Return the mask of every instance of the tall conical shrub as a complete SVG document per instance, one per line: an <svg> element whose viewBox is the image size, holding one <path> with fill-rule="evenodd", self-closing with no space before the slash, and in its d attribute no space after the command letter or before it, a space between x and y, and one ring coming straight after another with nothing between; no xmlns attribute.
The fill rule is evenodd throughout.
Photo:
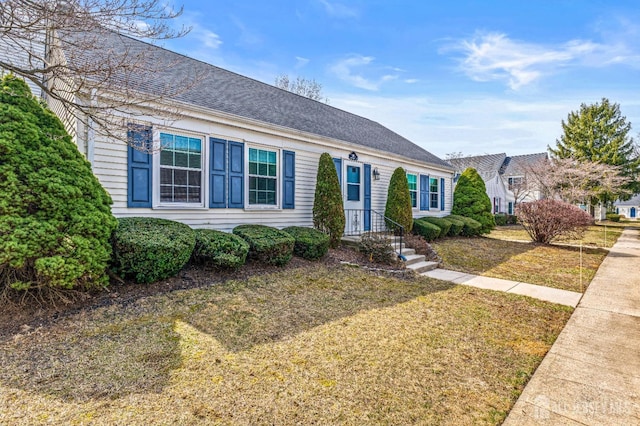
<svg viewBox="0 0 640 426"><path fill-rule="evenodd" d="M405 233L409 233L412 229L413 223L412 206L408 183L405 170L399 166L394 172L390 180L387 197L385 212L385 216L403 226Z"/></svg>
<svg viewBox="0 0 640 426"><path fill-rule="evenodd" d="M495 219L492 213L492 204L486 192L486 187L483 180L474 168L467 168L460 177L455 188L454 195L454 200L452 210L452 214L471 218L479 222L482 226L481 233L488 233L495 228Z"/></svg>
<svg viewBox="0 0 640 426"><path fill-rule="evenodd" d="M107 284L105 272L111 253L109 238L117 223L110 210L111 199L92 172L90 164L84 159L56 116L40 104L23 81L9 74L0 80L0 291L53 288L64 289L93 287Z"/></svg>
<svg viewBox="0 0 640 426"><path fill-rule="evenodd" d="M327 153L323 153L320 157L318 168L313 209L313 218L314 228L330 235L330 247L338 247L345 226L345 216L340 185L336 169L331 156Z"/></svg>

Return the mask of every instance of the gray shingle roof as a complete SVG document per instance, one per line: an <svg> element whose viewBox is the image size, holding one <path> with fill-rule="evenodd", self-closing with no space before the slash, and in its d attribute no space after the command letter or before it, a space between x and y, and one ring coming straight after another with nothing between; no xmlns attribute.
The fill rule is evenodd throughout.
<svg viewBox="0 0 640 426"><path fill-rule="evenodd" d="M633 206L637 207L640 206L640 194L639 194L626 201L617 201L613 204L616 206Z"/></svg>
<svg viewBox="0 0 640 426"><path fill-rule="evenodd" d="M524 175L527 167L535 164L548 158L547 153L543 152L544 153L539 153L520 155L508 157L502 167L500 173L506 176L519 176Z"/></svg>
<svg viewBox="0 0 640 426"><path fill-rule="evenodd" d="M405 138L376 122L331 106L293 93L153 45L105 30L99 38L102 48L125 52L133 58L143 52L154 61L152 71L144 78L139 78L137 89L148 93L160 93L166 88L191 80L194 84L183 91L175 94L172 98L181 102L312 134L343 141L348 149L357 151L358 146L372 148L441 167L452 169L448 163ZM83 60L91 60L87 52Z"/></svg>
<svg viewBox="0 0 640 426"><path fill-rule="evenodd" d="M476 156L465 157L448 160L453 166L456 172L462 173L466 169L470 167L475 169L485 181L494 177L497 173L507 157L505 153L498 154L495 154Z"/></svg>

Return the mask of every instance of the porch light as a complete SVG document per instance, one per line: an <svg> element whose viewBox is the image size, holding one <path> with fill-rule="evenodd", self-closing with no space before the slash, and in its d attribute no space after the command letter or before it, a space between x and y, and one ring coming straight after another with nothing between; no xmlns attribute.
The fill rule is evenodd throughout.
<svg viewBox="0 0 640 426"><path fill-rule="evenodd" d="M372 172L373 178L375 181L379 180L380 176L380 174L377 168L374 168Z"/></svg>

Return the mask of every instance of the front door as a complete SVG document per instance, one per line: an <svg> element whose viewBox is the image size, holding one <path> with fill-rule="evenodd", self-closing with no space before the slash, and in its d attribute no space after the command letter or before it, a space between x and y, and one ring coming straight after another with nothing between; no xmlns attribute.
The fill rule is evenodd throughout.
<svg viewBox="0 0 640 426"><path fill-rule="evenodd" d="M346 221L345 226L345 234L350 235L356 235L361 233L364 229L364 188L363 169L362 164L345 161L345 165L344 176L347 178L343 181L345 186L343 189L344 205Z"/></svg>
<svg viewBox="0 0 640 426"><path fill-rule="evenodd" d="M636 208L634 207L633 206L630 210L630 216L631 218L635 218L636 216Z"/></svg>

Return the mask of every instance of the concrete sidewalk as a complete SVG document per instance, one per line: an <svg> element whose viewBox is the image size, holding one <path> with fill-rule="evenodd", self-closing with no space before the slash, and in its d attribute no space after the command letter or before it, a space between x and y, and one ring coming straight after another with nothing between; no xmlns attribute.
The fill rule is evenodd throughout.
<svg viewBox="0 0 640 426"><path fill-rule="evenodd" d="M640 425L640 241L637 230L625 230L601 265L595 276L566 326L534 374L503 424L508 425Z"/></svg>
<svg viewBox="0 0 640 426"><path fill-rule="evenodd" d="M502 279L480 276L442 269L436 269L421 274L421 275L437 279L480 288L505 292L523 295L559 304L576 307L582 296L580 293L548 287L519 282Z"/></svg>

